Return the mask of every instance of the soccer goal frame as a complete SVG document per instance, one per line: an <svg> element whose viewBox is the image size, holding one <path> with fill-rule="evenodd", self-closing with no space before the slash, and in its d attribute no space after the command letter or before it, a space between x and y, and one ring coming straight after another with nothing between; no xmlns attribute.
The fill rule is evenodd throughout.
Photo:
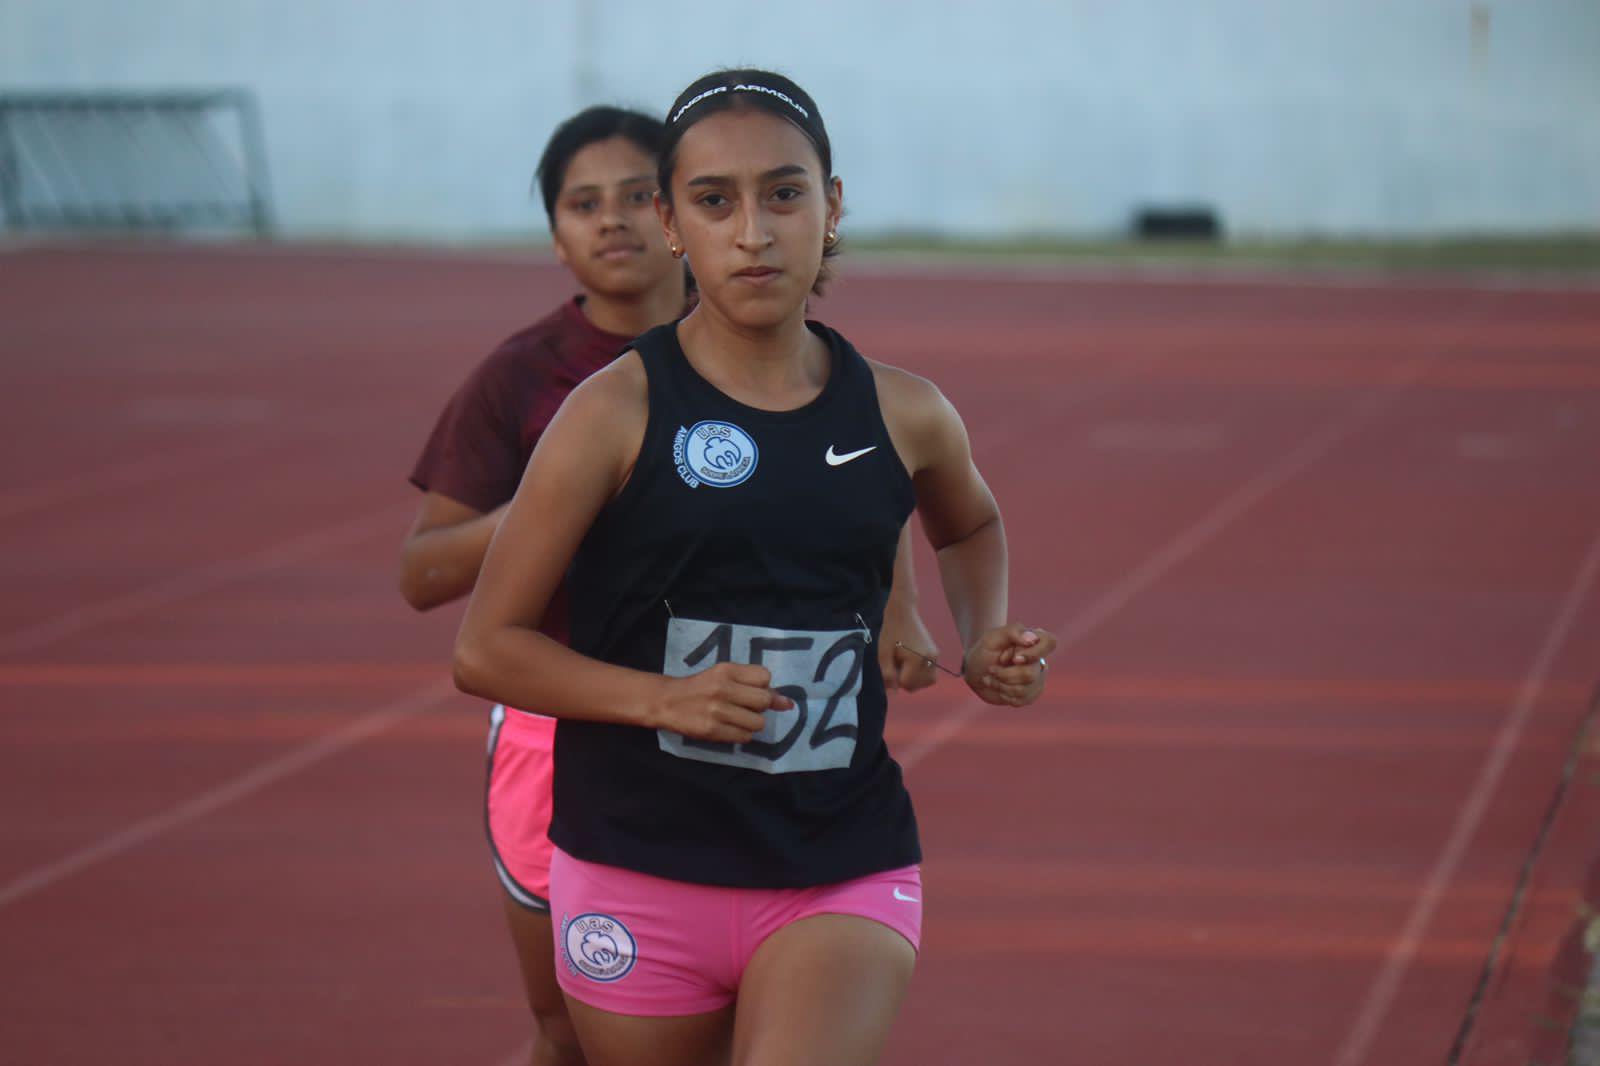
<svg viewBox="0 0 1600 1066"><path fill-rule="evenodd" d="M260 115L253 95L241 88L185 91L0 92L0 210L9 229L26 230L246 231L258 237L269 237L273 226Z"/></svg>

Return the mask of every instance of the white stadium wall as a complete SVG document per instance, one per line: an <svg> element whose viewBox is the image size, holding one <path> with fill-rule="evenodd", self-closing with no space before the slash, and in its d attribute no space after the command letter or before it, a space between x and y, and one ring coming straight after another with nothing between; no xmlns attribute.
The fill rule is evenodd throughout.
<svg viewBox="0 0 1600 1066"><path fill-rule="evenodd" d="M0 89L246 87L261 102L276 215L286 234L463 239L522 236L543 227L527 188L539 147L555 122L587 102L621 102L661 112L685 82L712 66L763 64L789 72L816 97L832 132L852 230L979 236L1103 234L1121 231L1139 204L1213 205L1230 232L1257 235L1424 235L1600 229L1600 3L1595 0L925 0L919 3L848 0L724 5L618 0L0 0Z"/></svg>

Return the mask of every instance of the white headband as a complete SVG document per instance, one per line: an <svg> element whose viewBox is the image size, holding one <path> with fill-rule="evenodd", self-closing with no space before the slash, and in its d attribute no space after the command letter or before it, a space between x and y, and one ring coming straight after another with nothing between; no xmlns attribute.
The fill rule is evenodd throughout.
<svg viewBox="0 0 1600 1066"><path fill-rule="evenodd" d="M708 97L730 91L760 92L776 97L791 106L805 118L809 120L809 112L784 92L760 84L740 84L732 86L717 86L700 93L680 107L670 120L674 124L681 119L685 112Z"/></svg>

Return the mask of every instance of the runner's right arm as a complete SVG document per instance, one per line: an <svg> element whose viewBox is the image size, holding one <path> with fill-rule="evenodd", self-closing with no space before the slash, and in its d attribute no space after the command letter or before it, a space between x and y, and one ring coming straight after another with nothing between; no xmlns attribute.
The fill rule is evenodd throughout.
<svg viewBox="0 0 1600 1066"><path fill-rule="evenodd" d="M539 632L537 626L582 540L600 511L627 480L643 442L648 406L644 367L636 355L625 355L575 388L539 440L521 483L491 543L457 637L454 665L456 684L467 693L515 707L533 707L554 716L666 729L689 737L738 743L750 740L766 724L762 711L791 709L792 701L770 690L771 672L760 666L726 662L689 677L673 678L605 663L575 651Z"/></svg>

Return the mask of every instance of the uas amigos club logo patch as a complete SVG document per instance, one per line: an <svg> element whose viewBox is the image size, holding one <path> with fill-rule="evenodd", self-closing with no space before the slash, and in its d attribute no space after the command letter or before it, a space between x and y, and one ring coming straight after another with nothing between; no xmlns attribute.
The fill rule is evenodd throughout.
<svg viewBox="0 0 1600 1066"><path fill-rule="evenodd" d="M680 477L692 488L705 484L715 487L733 487L749 479L755 471L759 458L759 449L751 436L739 427L723 421L702 421L687 429L680 427L673 441L673 459Z"/></svg>
<svg viewBox="0 0 1600 1066"><path fill-rule="evenodd" d="M563 921L562 948L570 971L603 983L615 982L626 976L634 966L637 955L637 945L631 933L622 922L608 915L596 913L586 913Z"/></svg>

